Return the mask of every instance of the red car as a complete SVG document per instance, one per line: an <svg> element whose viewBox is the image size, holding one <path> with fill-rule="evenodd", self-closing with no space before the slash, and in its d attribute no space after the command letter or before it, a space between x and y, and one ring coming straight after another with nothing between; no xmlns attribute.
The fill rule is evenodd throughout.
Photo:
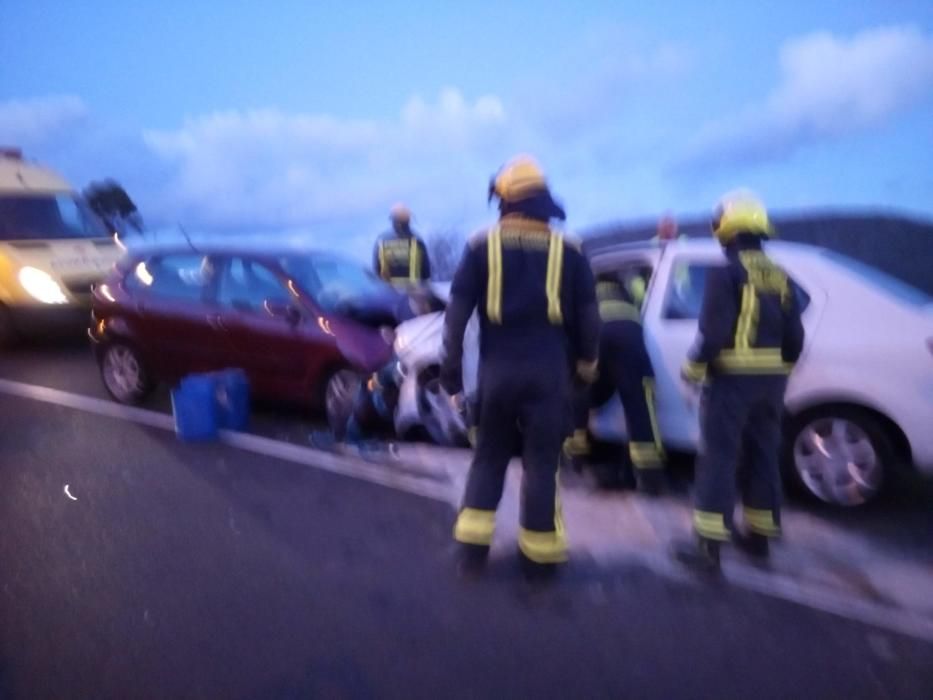
<svg viewBox="0 0 933 700"><path fill-rule="evenodd" d="M92 323L89 331L106 389L119 403L141 403L160 381L174 383L186 374L235 367L246 371L254 397L310 403L331 410L334 401L344 408L362 375L382 367L391 359L395 324L411 315L409 300L360 265L330 253L291 250L199 248L160 248L131 252L121 260L106 281L93 289Z"/></svg>

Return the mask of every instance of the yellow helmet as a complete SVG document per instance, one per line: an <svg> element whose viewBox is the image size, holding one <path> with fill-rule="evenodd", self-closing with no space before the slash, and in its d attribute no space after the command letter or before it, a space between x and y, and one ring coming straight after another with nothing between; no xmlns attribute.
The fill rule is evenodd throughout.
<svg viewBox="0 0 933 700"><path fill-rule="evenodd" d="M759 198L753 193L747 190L736 190L723 196L715 207L711 225L713 234L723 244L730 242L740 233L748 233L771 237L775 232L770 223L766 208Z"/></svg>
<svg viewBox="0 0 933 700"><path fill-rule="evenodd" d="M390 214L390 220L394 222L405 223L409 223L411 218L411 212L405 204L401 203L396 203L391 207Z"/></svg>
<svg viewBox="0 0 933 700"><path fill-rule="evenodd" d="M496 196L505 202L512 202L522 200L535 193L547 189L547 183L542 170L538 164L530 155L520 155L513 158L504 165L490 183L489 198Z"/></svg>

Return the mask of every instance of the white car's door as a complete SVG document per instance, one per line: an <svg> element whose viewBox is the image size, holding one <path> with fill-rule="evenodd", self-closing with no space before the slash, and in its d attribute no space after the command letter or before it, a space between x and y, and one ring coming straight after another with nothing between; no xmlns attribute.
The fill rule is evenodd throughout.
<svg viewBox="0 0 933 700"><path fill-rule="evenodd" d="M693 449L698 441L698 407L696 400L689 400L679 379L680 369L697 334L697 324L707 272L711 267L725 262L722 253L716 250L681 252L670 250L662 259L652 291L646 301L643 319L646 343L656 374L656 407L660 432L665 445L681 449Z"/></svg>
<svg viewBox="0 0 933 700"><path fill-rule="evenodd" d="M669 249L662 258L655 273L643 310L643 323L646 345L656 373L656 408L662 441L671 448L694 450L699 440L698 398L685 391L679 377L681 367L696 337L698 320L707 274L710 268L724 263L723 251L712 247L708 249L679 250ZM825 295L795 262L793 256L775 256L798 286L802 306L805 310L803 320L809 343L813 335ZM609 440L625 439L624 416L618 401L614 401L597 415L591 426L598 438Z"/></svg>

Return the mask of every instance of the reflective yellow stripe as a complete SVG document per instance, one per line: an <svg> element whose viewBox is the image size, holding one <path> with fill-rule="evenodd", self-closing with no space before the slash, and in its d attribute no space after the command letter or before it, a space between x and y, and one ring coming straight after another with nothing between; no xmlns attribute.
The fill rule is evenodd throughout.
<svg viewBox="0 0 933 700"><path fill-rule="evenodd" d="M757 324L759 309L758 297L754 285L750 283L746 283L743 288L740 312L737 323L734 345L735 349L746 349L750 348L757 330Z"/></svg>
<svg viewBox="0 0 933 700"><path fill-rule="evenodd" d="M659 468L663 466L659 449L654 443L639 443L631 442L629 445L629 455L634 466L639 469L644 469Z"/></svg>
<svg viewBox="0 0 933 700"><path fill-rule="evenodd" d="M539 532L520 528L519 535L519 546L522 552L526 557L534 562L544 564L559 563L567 561L567 548L565 535L563 530L562 517L556 515L554 524L560 528L550 532Z"/></svg>
<svg viewBox="0 0 933 700"><path fill-rule="evenodd" d="M387 279L389 278L388 267L385 246L385 242L380 242L378 250L380 273L380 277Z"/></svg>
<svg viewBox="0 0 933 700"><path fill-rule="evenodd" d="M409 243L409 277L412 282L416 282L420 281L420 247L414 237Z"/></svg>
<svg viewBox="0 0 933 700"><path fill-rule="evenodd" d="M548 306L548 317L551 323L557 325L563 323L563 319L560 300L560 294L562 275L562 265L564 244L562 238L555 233L551 233L549 245L546 285L546 291Z"/></svg>
<svg viewBox="0 0 933 700"><path fill-rule="evenodd" d="M588 437L588 433L586 429L576 429L571 437L566 439L563 446L565 454L572 456L581 456L589 454L590 448Z"/></svg>
<svg viewBox="0 0 933 700"><path fill-rule="evenodd" d="M541 564L554 564L566 561L568 548L560 495L559 473L556 473L554 532L544 532L534 531L521 527L519 531L519 548L528 559Z"/></svg>
<svg viewBox="0 0 933 700"><path fill-rule="evenodd" d="M461 543L479 545L491 545L495 526L495 511L463 508L458 516L454 531L454 538Z"/></svg>
<svg viewBox="0 0 933 700"><path fill-rule="evenodd" d="M682 372L689 380L698 382L705 381L708 367L706 363L687 361L682 368Z"/></svg>
<svg viewBox="0 0 933 700"><path fill-rule="evenodd" d="M468 429L467 437L468 441L471 447L475 447L477 442L478 432L477 427L473 426Z"/></svg>
<svg viewBox="0 0 933 700"><path fill-rule="evenodd" d="M775 536L780 533L780 529L776 523L773 511L743 507L744 520L751 530L757 533L769 536Z"/></svg>
<svg viewBox="0 0 933 700"><path fill-rule="evenodd" d="M725 526L724 518L724 514L704 511L694 510L694 527L697 533L704 538L724 541L729 539L729 533Z"/></svg>
<svg viewBox="0 0 933 700"><path fill-rule="evenodd" d="M599 303L599 314L602 321L606 322L620 320L629 320L641 323L641 316L638 308L629 303L617 300L606 300Z"/></svg>
<svg viewBox="0 0 933 700"><path fill-rule="evenodd" d="M771 374L788 374L792 369L794 364L783 362L781 350L776 348L745 348L733 350L723 350L716 359L715 364L718 370L728 373Z"/></svg>
<svg viewBox="0 0 933 700"><path fill-rule="evenodd" d="M653 378L647 377L643 379L643 384L652 432L654 443L660 456L663 458L664 451L662 446L658 421L656 412L655 391L655 382Z"/></svg>
<svg viewBox="0 0 933 700"><path fill-rule="evenodd" d="M498 324L502 323L501 312L502 280L502 251L500 230L497 226L490 234L487 242L488 264L487 299L487 316L490 322Z"/></svg>

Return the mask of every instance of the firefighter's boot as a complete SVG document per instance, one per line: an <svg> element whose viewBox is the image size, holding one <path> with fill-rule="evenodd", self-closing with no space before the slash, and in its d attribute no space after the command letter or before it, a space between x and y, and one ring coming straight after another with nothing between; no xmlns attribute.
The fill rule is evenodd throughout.
<svg viewBox="0 0 933 700"><path fill-rule="evenodd" d="M720 557L720 542L698 536L690 540L675 541L671 546L672 555L678 562L699 573L710 575L717 575L721 572Z"/></svg>

